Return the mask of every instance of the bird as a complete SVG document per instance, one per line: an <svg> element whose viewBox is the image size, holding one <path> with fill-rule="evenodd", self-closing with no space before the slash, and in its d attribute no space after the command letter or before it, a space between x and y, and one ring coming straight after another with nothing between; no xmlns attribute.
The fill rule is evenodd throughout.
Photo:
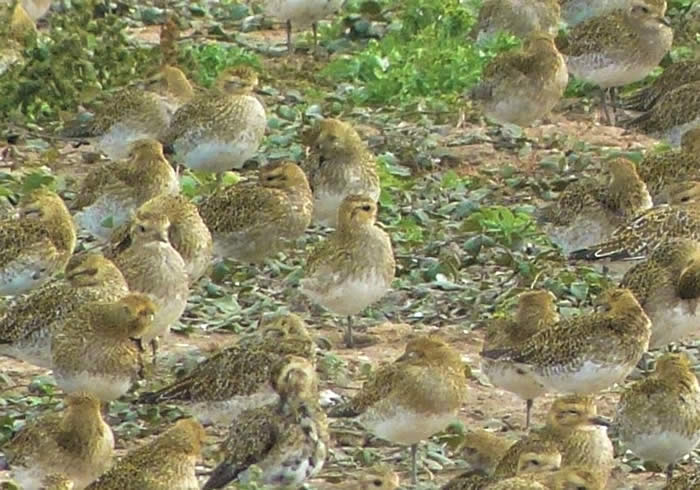
<svg viewBox="0 0 700 490"><path fill-rule="evenodd" d="M38 490L43 487L41 483L48 474L60 472L73 481L76 489L82 489L110 468L114 452L114 439L112 431L103 419L100 409L100 401L90 393L76 392L65 397L65 407L62 412L45 414L35 419L27 421L25 425L3 449L11 466L14 480L25 490Z"/></svg>
<svg viewBox="0 0 700 490"><path fill-rule="evenodd" d="M635 163L625 158L614 158L606 163L610 176L608 183L600 183L594 179L581 179L567 186L560 194L556 203L542 209L537 217L539 222L543 224L552 241L560 247L564 255L576 250L598 243L610 236L616 228L652 207L653 203L649 190L637 171Z"/></svg>
<svg viewBox="0 0 700 490"><path fill-rule="evenodd" d="M639 165L639 176L645 183L656 205L663 202L664 192L668 190L668 186L675 183L691 181L700 179L700 127L685 132L681 139L681 147L679 151L667 151L656 153L647 153Z"/></svg>
<svg viewBox="0 0 700 490"><path fill-rule="evenodd" d="M66 269L65 280L56 280L17 298L0 311L0 354L16 358L47 369L51 367L50 343L52 333L60 328L64 321L74 310L91 301L109 301L116 300L128 293L128 287L122 274L113 263L97 252L73 256Z"/></svg>
<svg viewBox="0 0 700 490"><path fill-rule="evenodd" d="M128 158L95 168L83 180L70 206L75 213L75 221L78 226L102 241L109 241L114 230L128 220L133 211L149 200L162 194L177 194L179 190L178 178L169 162L164 158L162 145L158 141L151 139L144 139L133 142Z"/></svg>
<svg viewBox="0 0 700 490"><path fill-rule="evenodd" d="M203 427L195 419L185 418L177 421L173 426L153 440L129 452L107 472L96 481L87 486L85 490L121 490L125 489L162 490L199 490L200 488L195 472L195 465L200 456L206 437Z"/></svg>
<svg viewBox="0 0 700 490"><path fill-rule="evenodd" d="M570 28L585 21L595 17L602 17L611 13L616 10L629 8L633 0L559 0L561 11L561 17L564 22ZM666 0L650 0L654 4L665 9Z"/></svg>
<svg viewBox="0 0 700 490"><path fill-rule="evenodd" d="M456 453L460 455L472 470L481 470L488 474L492 473L498 463L502 458L506 452L515 442L514 440L504 437L495 434L491 431L483 429L469 429L460 440Z"/></svg>
<svg viewBox="0 0 700 490"><path fill-rule="evenodd" d="M199 95L180 107L174 114L170 125L162 140L168 152L174 153L176 161L191 169L216 173L219 180L222 173L229 170L242 168L245 162L254 156L263 140L267 123L265 108L252 93L258 84L258 76L252 68L245 66L238 66L223 70L218 76L213 90Z"/></svg>
<svg viewBox="0 0 700 490"><path fill-rule="evenodd" d="M479 11L478 19L471 32L471 37L479 41L486 38L490 38L500 32L508 32L521 39L525 39L535 32L543 32L553 36L557 34L560 15L560 8L558 0L486 0Z"/></svg>
<svg viewBox="0 0 700 490"><path fill-rule="evenodd" d="M417 484L417 469L416 460L418 443L441 431L454 419L465 400L467 389L464 366L459 353L442 339L434 335L418 337L409 341L402 356L392 363L381 366L351 399L331 409L330 417L352 417L377 437L398 444L411 446L413 484Z"/></svg>
<svg viewBox="0 0 700 490"><path fill-rule="evenodd" d="M52 473L45 476L41 483L40 490L74 490L74 483L63 473Z"/></svg>
<svg viewBox="0 0 700 490"><path fill-rule="evenodd" d="M664 192L668 195L669 206L657 206L650 209L617 228L607 239L594 245L569 253L569 259L593 261L601 260L626 262L630 267L635 262L646 258L665 240L671 238L683 238L700 239L700 182L690 181L669 185Z"/></svg>
<svg viewBox="0 0 700 490"><path fill-rule="evenodd" d="M488 326L484 339L483 350L487 351L495 349L508 348L523 343L538 331L556 324L559 320L555 302L556 298L552 293L546 290L523 291L519 296L517 312L512 317L497 319ZM515 394L526 401L526 428L530 426L530 416L534 399L546 393L546 389L534 378L523 373L516 364L508 361L504 362L483 358L481 364L482 371L487 377L491 383L498 387Z"/></svg>
<svg viewBox="0 0 700 490"><path fill-rule="evenodd" d="M563 319L554 325L541 330L520 344L481 352L482 358L509 361L535 379L549 390L564 393L589 394L603 390L624 379L634 368L648 347L651 333L651 322L630 290L618 288L607 289L599 299L603 311Z"/></svg>
<svg viewBox="0 0 700 490"><path fill-rule="evenodd" d="M662 96L679 87L688 83L700 81L700 61L693 59L689 60L679 61L665 68L662 74L649 85L639 89L623 99L621 102L622 107L629 110L644 111L649 111L658 101Z"/></svg>
<svg viewBox="0 0 700 490"><path fill-rule="evenodd" d="M229 424L236 420L242 411L275 402L277 397L269 383L270 369L283 355L294 355L315 362L316 347L305 322L298 315L287 314L280 316L263 326L260 333L248 337L201 362L189 373L155 392L143 393L139 399L140 403L173 403L185 406L202 424Z"/></svg>
<svg viewBox="0 0 700 490"><path fill-rule="evenodd" d="M326 416L319 404L318 381L313 364L304 358L289 355L282 358L273 368L270 374L271 383L280 398L277 403L247 410L230 426L228 435L222 445L223 460L218 464L203 487L203 490L211 490L223 488L230 482L236 479L244 483L249 479L248 468L255 463L262 471L262 482L264 486L285 487L298 487L307 479L317 474L322 468L328 455L329 439Z"/></svg>
<svg viewBox="0 0 700 490"><path fill-rule="evenodd" d="M594 84L601 88L603 111L608 124L615 125L614 112L608 112L606 91L642 80L652 71L671 48L673 33L668 20L664 17L667 3L656 0L634 0L626 8L614 11L602 16L592 18L575 26L569 30L566 40L558 42L557 46L563 55L570 74L583 81ZM613 90L613 110L615 107L615 99Z"/></svg>
<svg viewBox="0 0 700 490"><path fill-rule="evenodd" d="M12 67L25 62L25 53L31 40L36 38L38 33L35 22L31 19L29 15L18 1L12 9L7 12L8 16L2 15L2 19L7 25L5 42L0 50L0 75L4 75Z"/></svg>
<svg viewBox="0 0 700 490"><path fill-rule="evenodd" d="M328 227L336 227L339 207L344 199L349 195L365 195L377 201L380 195L380 184L375 157L362 140L356 130L348 123L336 119L326 118L318 122L306 135L309 151L303 167L307 174L314 198L313 213L313 222Z"/></svg>
<svg viewBox="0 0 700 490"><path fill-rule="evenodd" d="M351 315L357 314L384 296L390 287L395 274L395 261L390 236L376 225L377 211L377 203L369 196L349 195L341 204L337 229L310 252L304 268L304 277L300 282L302 292L314 302L335 313L347 316L346 344L349 348L354 346Z"/></svg>
<svg viewBox="0 0 700 490"><path fill-rule="evenodd" d="M568 74L564 59L555 46L553 38L550 34L538 31L528 37L522 49L499 54L488 63L484 68L480 83L470 91L471 98L478 101L486 117L502 124L513 124L521 126L528 126L548 113L561 98L568 83Z"/></svg>
<svg viewBox="0 0 700 490"><path fill-rule="evenodd" d="M44 16L49 11L52 1L53 0L22 0L18 2L17 1L17 5L21 5L23 9L27 14L30 19L35 22Z"/></svg>
<svg viewBox="0 0 700 490"><path fill-rule="evenodd" d="M625 128L634 129L658 138L667 140L672 146L679 147L683 136L689 129L700 127L700 86L700 80L683 85L668 92L661 96L652 108L637 117L625 122Z"/></svg>
<svg viewBox="0 0 700 490"><path fill-rule="evenodd" d="M257 182L247 182L227 187L220 187L199 205L199 211L204 222L213 235L215 255L242 262L257 263L289 246L304 233L311 221L313 203L309 183L302 169L292 161L286 161L267 165L259 170Z"/></svg>
<svg viewBox="0 0 700 490"><path fill-rule="evenodd" d="M604 490L605 486L603 479L594 469L583 466L568 466L556 471L548 472L528 473L528 474L505 479L485 487L486 490Z"/></svg>
<svg viewBox="0 0 700 490"><path fill-rule="evenodd" d="M8 34L10 39L20 43L28 37L36 36L38 33L35 23L38 17L34 17L30 12L33 2L29 1L23 2L16 2L14 6L9 13L9 25Z"/></svg>
<svg viewBox="0 0 700 490"><path fill-rule="evenodd" d="M108 255L117 256L130 247L132 242L130 232L135 220L143 219L150 215L162 215L167 217L170 223L168 231L168 239L173 248L179 253L185 264L185 271L189 279L190 285L198 281L208 270L213 252L213 243L212 234L200 215L196 205L184 196L179 194L160 194L141 205L135 212L135 217L131 217L112 233Z"/></svg>
<svg viewBox="0 0 700 490"><path fill-rule="evenodd" d="M118 399L127 392L135 380L144 376L143 360L141 355L143 348L139 339L151 325L157 307L147 296L137 293L132 293L112 302L90 302L73 312L59 331L55 332L51 340L51 355L54 378L58 387L67 393L79 391L88 391L101 400L107 402Z"/></svg>
<svg viewBox="0 0 700 490"><path fill-rule="evenodd" d="M20 295L41 286L47 282L56 274L64 270L75 247L76 241L76 231L69 212L60 196L49 190L41 188L29 192L21 198L18 205L19 211L18 219L11 216L0 219L0 296Z"/></svg>
<svg viewBox="0 0 700 490"><path fill-rule="evenodd" d="M307 0L304 2L299 2L292 0L265 0L264 4L264 12L268 15L284 21L286 26L287 44L288 53L293 55L294 49L292 41L292 27L307 27L310 23L313 33L313 41L314 51L318 48L317 35L318 21L338 12L343 4L343 0Z"/></svg>
<svg viewBox="0 0 700 490"><path fill-rule="evenodd" d="M521 454L532 451L541 451L546 447L555 447L561 454L561 466L582 465L595 469L599 476L606 482L614 462L613 446L607 434L607 428L611 422L604 417L598 416L594 398L590 396L578 395L566 395L555 399L547 415L546 424L541 428L533 429L523 438L510 447L494 471L494 477L501 479L517 476L517 463Z"/></svg>
<svg viewBox="0 0 700 490"><path fill-rule="evenodd" d="M367 468L362 468L361 472L356 475L350 475L346 480L344 474L343 481L330 487L329 490L397 490L400 486L400 481L399 476L393 469L391 465L380 463Z"/></svg>
<svg viewBox="0 0 700 490"><path fill-rule="evenodd" d="M145 89L158 95L170 118L176 111L180 107L194 98L197 93L197 91L185 74L179 67L166 64L153 76L145 81Z"/></svg>
<svg viewBox="0 0 700 490"><path fill-rule="evenodd" d="M675 463L692 451L700 441L700 388L691 361L685 353L666 353L657 359L655 371L650 375L625 388L618 403L614 423L618 430L619 436L624 445L638 456L648 461L654 461L666 469L667 483L671 483Z"/></svg>
<svg viewBox="0 0 700 490"><path fill-rule="evenodd" d="M154 320L142 337L143 343L150 343L155 363L159 337L167 334L170 328L180 317L185 310L189 293L189 281L184 260L169 242L170 221L167 216L156 209L148 212L141 212L139 216L134 216L129 234L131 243L129 247L112 259L124 276L131 291L147 294L157 307Z"/></svg>
<svg viewBox="0 0 700 490"><path fill-rule="evenodd" d="M697 303L700 298L700 243L694 239L667 239L650 256L647 260L636 265L626 273L620 282L620 286L631 290L652 322L652 331L649 345L651 349L660 348L670 343L684 338L698 329L700 324L696 316Z"/></svg>

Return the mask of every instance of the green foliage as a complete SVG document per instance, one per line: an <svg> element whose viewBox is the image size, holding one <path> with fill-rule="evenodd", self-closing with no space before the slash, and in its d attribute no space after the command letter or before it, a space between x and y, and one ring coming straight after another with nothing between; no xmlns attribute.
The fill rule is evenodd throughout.
<svg viewBox="0 0 700 490"><path fill-rule="evenodd" d="M46 187L55 191L59 187L57 178L53 175L40 168L24 173L16 172L0 172L0 197L6 197L16 201L23 195L37 188Z"/></svg>
<svg viewBox="0 0 700 490"><path fill-rule="evenodd" d="M184 47L179 54L178 64L192 73L195 81L202 86L210 87L220 71L228 67L242 64L251 66L259 70L261 69L261 62L258 56L251 51L232 45L226 45L218 43L206 43L204 44L189 44Z"/></svg>
<svg viewBox="0 0 700 490"><path fill-rule="evenodd" d="M501 206L495 206L491 207L483 207L469 216L462 226L465 231L478 231L486 235L507 248L512 248L517 244L527 239L533 238L537 236L535 225L531 215L523 211L514 210Z"/></svg>

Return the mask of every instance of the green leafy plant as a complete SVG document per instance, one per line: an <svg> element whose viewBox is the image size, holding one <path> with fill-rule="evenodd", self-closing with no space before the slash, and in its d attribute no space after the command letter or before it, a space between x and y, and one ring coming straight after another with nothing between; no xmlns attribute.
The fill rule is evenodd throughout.
<svg viewBox="0 0 700 490"><path fill-rule="evenodd" d="M500 244L508 248L512 248L517 244L529 239L537 238L538 236L532 216L526 212L515 210L501 206L495 206L491 207L483 207L469 216L462 226L463 231L476 231L485 234Z"/></svg>

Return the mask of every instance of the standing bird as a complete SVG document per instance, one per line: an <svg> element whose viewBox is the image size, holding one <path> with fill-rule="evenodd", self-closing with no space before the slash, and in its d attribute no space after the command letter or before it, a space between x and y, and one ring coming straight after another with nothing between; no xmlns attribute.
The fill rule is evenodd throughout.
<svg viewBox="0 0 700 490"><path fill-rule="evenodd" d="M28 422L20 432L3 448L13 472L13 478L25 490L38 490L42 488L42 480L51 473L61 472L74 483L76 489L81 489L97 478L111 466L114 450L114 440L112 431L102 418L99 400L90 393L72 393L65 398L65 408L62 413L50 413Z"/></svg>
<svg viewBox="0 0 700 490"><path fill-rule="evenodd" d="M579 79L600 86L602 93L602 107L608 124L614 125L615 98L614 93L615 88L640 81L652 71L671 48L673 33L668 20L664 16L666 9L666 2L659 3L655 0L634 0L628 7L600 17L596 17L575 26L569 31L567 39L558 44L570 73ZM613 112L608 112L606 90L613 89L612 96Z"/></svg>
<svg viewBox="0 0 700 490"><path fill-rule="evenodd" d="M525 291L518 297L518 310L513 317L494 321L487 329L483 346L483 350L487 351L495 349L507 348L521 344L538 332L557 323L560 319L556 309L554 294L546 290ZM482 362L482 371L495 386L515 394L526 401L526 428L530 427L530 416L534 398L546 394L546 389L535 378L524 373L513 362L493 360L483 357Z"/></svg>
<svg viewBox="0 0 700 490"><path fill-rule="evenodd" d="M215 252L217 256L243 262L257 263L289 246L304 233L311 220L313 206L311 192L306 176L299 166L289 160L281 163L268 165L260 169L258 181L254 183L244 183L218 189L199 205L199 211L206 225L213 235Z"/></svg>
<svg viewBox="0 0 700 490"><path fill-rule="evenodd" d="M51 351L53 374L57 384L64 392L88 391L103 401L112 401L126 393L136 379L143 377L142 346L139 339L152 324L156 306L144 294L129 294L114 302L96 302L88 303L74 312L66 321L61 330L54 334L51 343Z"/></svg>
<svg viewBox="0 0 700 490"><path fill-rule="evenodd" d="M350 195L344 199L339 211L338 228L323 242L314 249L309 256L304 270L305 278L300 281L302 292L315 302L337 314L347 315L346 345L353 348L352 323L351 316L359 313L385 295L390 287L395 273L395 260L389 235L376 225L377 205L374 199L366 196Z"/></svg>
<svg viewBox="0 0 700 490"><path fill-rule="evenodd" d="M113 231L127 220L132 212L147 201L161 194L175 194L179 192L179 184L176 174L164 156L162 146L159 142L151 139L146 139L133 142L128 159L98 167L90 172L82 182L71 205L77 225L100 240L109 241Z"/></svg>
<svg viewBox="0 0 700 490"><path fill-rule="evenodd" d="M620 438L627 447L638 456L646 460L653 461L666 467L667 483L672 481L674 464L697 446L700 441L700 388L690 360L685 354L668 353L657 359L655 373L628 387L623 391L618 404L615 422L619 429Z"/></svg>
<svg viewBox="0 0 700 490"><path fill-rule="evenodd" d="M191 169L217 173L219 178L224 171L242 168L245 162L255 155L264 137L267 121L265 110L262 104L252 93L258 84L258 77L251 67L240 66L224 70L218 77L213 90L195 97L177 110L167 131L162 140L167 150L174 152L176 161Z"/></svg>
<svg viewBox="0 0 700 490"><path fill-rule="evenodd" d="M315 475L322 469L328 453L329 439L326 416L319 404L318 381L313 365L306 359L294 356L285 356L271 371L271 382L279 397L279 403L245 411L231 426L227 437L222 446L224 459L214 470L202 490L211 490L223 488L230 482L236 479L245 483L249 477L248 469L253 463L262 470L262 482L265 486L286 487L298 487L307 479Z"/></svg>
<svg viewBox="0 0 700 490"><path fill-rule="evenodd" d="M195 472L195 465L201 454L201 450L206 437L203 427L193 419L186 418L178 420L172 427L152 441L126 454L115 466L96 481L89 485L85 490L124 490L128 489L151 490L199 490L200 488Z"/></svg>
<svg viewBox="0 0 700 490"><path fill-rule="evenodd" d="M626 109L640 111L648 111L656 104L661 97L679 87L688 83L700 81L700 61L696 60L686 60L677 62L665 68L662 74L649 85L638 90L622 100L622 106Z"/></svg>
<svg viewBox="0 0 700 490"><path fill-rule="evenodd" d="M484 38L490 38L500 32L508 32L522 39L526 39L536 32L547 33L553 37L557 34L560 15L560 8L558 0L486 0L479 11L478 19L471 32L471 37L478 41Z"/></svg>
<svg viewBox="0 0 700 490"><path fill-rule="evenodd" d="M380 195L380 184L375 157L351 125L336 119L325 119L318 122L307 137L310 147L309 157L304 165L313 194L314 201L313 212L313 221L324 226L337 227L338 208L346 197L353 194L365 195L377 201Z"/></svg>
<svg viewBox="0 0 700 490"><path fill-rule="evenodd" d="M441 339L434 336L423 336L408 342L404 354L391 364L383 365L351 400L331 410L330 417L355 417L358 422L377 437L394 443L411 446L412 464L412 483L417 484L417 447L419 442L442 430L454 419L465 400L467 388L464 365L458 352Z"/></svg>
<svg viewBox="0 0 700 490"><path fill-rule="evenodd" d="M563 393L595 393L624 380L637 364L648 347L651 333L651 322L630 290L624 289L610 289L602 296L601 303L604 311L564 319L552 326L541 330L524 342L513 346L480 352L483 358L510 362L550 390Z"/></svg>
<svg viewBox="0 0 700 490"><path fill-rule="evenodd" d="M186 270L186 266L181 256L172 246L169 241L170 222L167 216L154 210L154 212L143 212L138 216L133 218L130 232L131 246L112 259L124 276L131 291L146 294L155 304L157 308L153 322L141 338L144 343L150 343L155 363L158 344L157 338L168 333L169 329L180 317L185 309L189 295L189 280Z"/></svg>
<svg viewBox="0 0 700 490"><path fill-rule="evenodd" d="M294 0L265 0L264 7L266 14L279 19L285 21L286 25L287 43L288 53L293 55L294 49L292 41L292 26L298 27L305 27L311 25L313 32L313 36L314 52L317 47L317 33L318 21L330 15L338 12L343 4L343 0L306 0L302 1Z"/></svg>
<svg viewBox="0 0 700 490"><path fill-rule="evenodd" d="M51 365L50 345L52 334L61 328L64 322L74 310L89 302L96 301L114 301L128 293L128 288L125 280L118 268L111 262L98 253L89 253L85 257L75 256L66 267L65 280L51 282L23 296L18 297L0 312L0 354L10 356L49 369Z"/></svg>
<svg viewBox="0 0 700 490"><path fill-rule="evenodd" d="M508 123L523 126L527 126L549 113L561 98L568 83L568 74L564 59L555 46L553 38L550 34L537 31L528 37L523 49L500 54L490 61L484 69L481 83L472 89L470 96L479 102L486 117L502 124Z"/></svg>
<svg viewBox="0 0 700 490"><path fill-rule="evenodd" d="M19 202L19 218L11 216L0 220L0 296L23 294L46 283L57 273L63 270L68 262L76 244L76 233L72 219L62 199L56 194L45 189L36 189L24 195Z"/></svg>

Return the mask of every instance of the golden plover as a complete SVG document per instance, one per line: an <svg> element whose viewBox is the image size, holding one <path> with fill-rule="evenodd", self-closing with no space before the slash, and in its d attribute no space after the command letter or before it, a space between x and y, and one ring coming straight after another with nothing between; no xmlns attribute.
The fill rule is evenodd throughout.
<svg viewBox="0 0 700 490"><path fill-rule="evenodd" d="M151 91L157 94L161 97L161 102L167 109L168 113L172 116L176 111L180 107L194 98L196 93L194 88L187 77L182 70L174 66L168 65L164 65L156 75L147 80L146 85L147 90Z"/></svg>
<svg viewBox="0 0 700 490"><path fill-rule="evenodd" d="M465 400L467 388L464 365L458 352L441 339L434 336L423 336L410 341L406 346L405 353L394 362L380 367L374 375L351 400L331 410L332 417L353 417L377 437L394 443L411 446L413 484L417 482L416 456L418 443L441 431L454 419Z"/></svg>
<svg viewBox="0 0 700 490"><path fill-rule="evenodd" d="M666 2L660 3L655 0L634 0L629 6L600 17L596 17L577 25L570 30L566 41L560 44L560 50L564 56L569 72L577 78L599 86L603 91L602 95L603 109L608 123L614 125L614 99L612 113L608 111L606 100L606 90L630 84L642 80L652 71L671 48L673 33L668 21L665 17Z"/></svg>
<svg viewBox="0 0 700 490"><path fill-rule="evenodd" d="M556 308L554 295L545 290L523 292L518 299L518 308L516 314L510 318L494 321L487 329L483 346L485 351L516 346L526 341L537 332L558 322L559 318ZM538 381L520 370L517 365L509 361L504 362L483 358L481 363L483 372L495 386L515 394L526 401L526 427L530 426L530 415L534 398L542 395L547 391Z"/></svg>
<svg viewBox="0 0 700 490"><path fill-rule="evenodd" d="M636 265L625 274L619 286L631 289L652 322L652 330L649 347L658 348L682 339L700 328L700 322L696 315L697 304L700 297L700 242L693 239L669 239L658 247L647 260Z"/></svg>
<svg viewBox="0 0 700 490"><path fill-rule="evenodd" d="M313 221L321 225L335 227L337 223L338 210L344 198L351 194L366 195L377 202L380 194L380 184L375 157L362 140L356 130L349 124L336 119L325 119L318 122L309 134L308 139L310 150L307 160L304 165L314 197Z"/></svg>
<svg viewBox="0 0 700 490"><path fill-rule="evenodd" d="M477 21L471 33L472 38L479 39L491 37L502 31L511 33L517 37L525 39L535 32L544 32L553 36L557 34L560 15L560 8L558 0L486 0L481 7Z"/></svg>
<svg viewBox="0 0 700 490"><path fill-rule="evenodd" d="M292 27L304 27L311 25L313 32L314 51L317 46L317 22L330 15L338 12L343 4L343 0L305 0L301 2L296 0L265 0L264 5L266 14L286 22L287 43L288 52L291 54L294 50L292 42Z"/></svg>
<svg viewBox="0 0 700 490"><path fill-rule="evenodd" d="M103 401L109 401L117 399L127 392L135 380L143 376L142 346L139 339L151 326L156 308L152 301L142 294L129 294L114 302L89 302L69 316L60 330L54 333L51 342L51 351L53 374L57 385L65 392L88 391Z"/></svg>
<svg viewBox="0 0 700 490"><path fill-rule="evenodd" d="M87 302L116 300L128 293L128 287L121 273L113 263L97 253L90 253L84 257L76 256L76 260L71 260L66 269L66 280L51 282L33 291L27 295L19 297L0 312L0 354L6 355L49 369L51 365L50 344L52 333L60 328L67 316Z"/></svg>
<svg viewBox="0 0 700 490"><path fill-rule="evenodd" d="M628 9L634 0L559 0L562 19L570 28L576 25L595 17L601 17L609 14L618 9ZM666 0L648 0L653 4L666 11Z"/></svg>
<svg viewBox="0 0 700 490"><path fill-rule="evenodd" d="M623 380L634 368L648 347L651 331L651 322L630 290L624 289L607 290L601 300L604 311L563 319L555 325L541 330L519 345L481 352L482 358L509 361L550 390L565 393L595 393Z"/></svg>
<svg viewBox="0 0 700 490"><path fill-rule="evenodd" d="M190 413L204 424L228 424L234 421L242 411L258 407L275 401L277 397L269 382L271 368L283 355L293 355L303 357L315 363L316 346L307 329L305 322L296 315L290 314L281 316L262 328L261 334L242 339L239 343L225 349L197 365L190 373L155 392L143 394L139 401L145 403L172 403L181 404L188 408Z"/></svg>
<svg viewBox="0 0 700 490"><path fill-rule="evenodd" d="M480 84L472 89L471 97L479 102L486 117L502 124L508 123L523 126L528 126L548 113L561 98L568 83L568 74L564 59L558 51L550 34L535 31L527 40L522 51L513 51L500 54L490 61L484 69Z"/></svg>
<svg viewBox="0 0 700 490"><path fill-rule="evenodd" d="M258 183L245 183L218 189L198 207L204 221L213 234L215 251L217 256L244 262L256 263L287 247L303 234L310 223L313 205L310 188L306 176L299 166L292 162L283 162L266 166L260 169Z"/></svg>
<svg viewBox="0 0 700 490"><path fill-rule="evenodd" d="M338 228L323 242L314 249L308 257L305 269L305 278L301 280L301 289L310 299L337 314L347 315L346 345L353 347L351 315L357 314L384 296L390 287L395 273L395 263L392 245L388 234L376 225L377 211L377 204L371 197L350 195L343 202L339 211Z"/></svg>
<svg viewBox="0 0 700 490"><path fill-rule="evenodd" d="M25 293L46 283L55 274L63 270L70 258L76 244L76 233L72 219L63 201L56 193L43 189L37 189L23 196L19 203L19 219L10 216L0 221L0 295L16 295Z"/></svg>
<svg viewBox="0 0 700 490"><path fill-rule="evenodd" d="M168 238L171 245L180 255L184 262L187 275L191 284L200 279L207 271L211 261L213 246L213 242L211 233L200 215L196 205L182 195L162 194L148 201L136 210L135 218L131 218L112 233L111 255L116 256L130 247L132 242L130 232L134 220L142 220L151 215L162 215L168 218L170 225L168 229Z"/></svg>
<svg viewBox="0 0 700 490"><path fill-rule="evenodd" d="M675 63L665 68L663 73L648 86L638 90L623 100L622 104L625 109L641 111L649 111L663 95L685 84L692 82L700 81L700 62L696 60L687 60Z"/></svg>
<svg viewBox="0 0 700 490"><path fill-rule="evenodd" d="M172 150L178 162L193 170L201 170L220 174L231 169L240 169L248 159L254 156L263 139L267 125L265 109L261 103L251 92L258 84L258 76L250 67L241 66L224 70L218 77L213 91L196 97L178 109L163 139L168 151Z"/></svg>
<svg viewBox="0 0 700 490"><path fill-rule="evenodd" d="M17 2L17 5L21 5L33 22L41 18L49 11L52 1L53 0L22 0Z"/></svg>
<svg viewBox="0 0 700 490"><path fill-rule="evenodd" d="M23 3L31 4L31 1L23 2L18 1L11 10L9 18L9 25L8 32L10 39L21 42L29 36L37 36L37 29L35 23L37 17L33 17L27 9L31 5L23 5Z"/></svg>
<svg viewBox="0 0 700 490"><path fill-rule="evenodd" d="M110 468L113 455L114 441L112 431L103 419L100 410L100 401L92 395L85 393L73 393L66 398L64 412L47 414L27 423L23 429L3 448L13 471L13 478L25 489L29 490L42 488L41 481L50 473L62 472L73 481L77 488L83 488Z"/></svg>
<svg viewBox="0 0 700 490"><path fill-rule="evenodd" d="M170 328L184 312L189 294L189 280L186 270L186 266L181 256L172 246L169 241L170 222L167 216L156 211L148 213L144 212L133 218L130 233L131 245L113 259L126 279L130 291L145 293L157 305L157 311L152 324L142 337L143 342L151 345L155 363L158 343L157 338L168 333Z"/></svg>
<svg viewBox="0 0 700 490"><path fill-rule="evenodd" d="M700 386L687 355L670 353L664 355L657 360L655 372L646 378L626 388L619 399L615 421L622 442L639 457L662 465L666 468L667 480L671 480L675 463L695 448L700 441Z"/></svg>
<svg viewBox="0 0 700 490"><path fill-rule="evenodd" d="M490 431L483 429L474 429L466 432L460 442L456 452L468 463L470 468L474 470L480 470L490 474L508 450L516 441L502 436L497 435Z"/></svg>
<svg viewBox="0 0 700 490"><path fill-rule="evenodd" d="M210 490L223 488L234 479L244 482L248 479L247 470L253 463L263 471L262 481L265 485L297 487L321 470L327 457L329 441L326 416L319 404L318 382L314 367L307 359L294 356L286 356L271 369L271 382L279 397L278 403L260 408L247 410L231 425L228 435L222 446L224 459L213 471L202 490Z"/></svg>
<svg viewBox="0 0 700 490"><path fill-rule="evenodd" d="M616 228L637 216L644 211L652 207L652 199L646 185L638 173L634 162L623 158L615 158L606 164L611 175L608 183L602 184L589 179L580 180L566 187L561 193L556 203L544 208L538 217L538 221L545 224L545 228L553 242L560 246L564 254L601 242L610 236Z"/></svg>
<svg viewBox="0 0 700 490"><path fill-rule="evenodd" d="M391 465L380 463L368 468L362 468L360 473L356 475L347 475L350 477L341 483L336 484L329 488L329 490L395 490L399 488L400 484L399 476L393 469Z"/></svg>
<svg viewBox="0 0 700 490"><path fill-rule="evenodd" d="M201 425L193 419L180 419L172 427L152 441L128 453L111 469L96 481L89 485L85 490L122 490L128 488L132 489L185 490L199 490L200 487L195 474L195 465L200 456L206 435Z"/></svg>
<svg viewBox="0 0 700 490"><path fill-rule="evenodd" d="M605 486L604 480L600 477L599 473L590 468L583 466L568 466L557 471L551 472L546 472L530 473L526 475L509 478L493 484L486 487L486 490L604 490Z"/></svg>
<svg viewBox="0 0 700 490"><path fill-rule="evenodd" d="M179 192L179 184L177 176L163 154L162 144L154 140L146 139L137 141L132 144L128 159L96 168L85 177L71 205L72 210L76 211L75 218L77 225L101 240L109 240L114 229L123 224L134 210L149 200L161 194L175 194Z"/></svg>

